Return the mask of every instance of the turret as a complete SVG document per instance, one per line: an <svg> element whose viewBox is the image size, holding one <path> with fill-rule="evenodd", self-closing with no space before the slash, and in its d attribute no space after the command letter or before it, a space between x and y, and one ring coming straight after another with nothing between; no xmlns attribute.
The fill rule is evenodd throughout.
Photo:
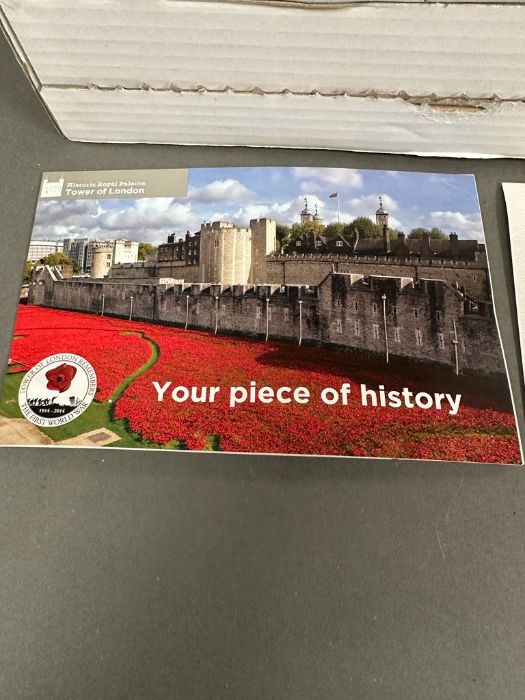
<svg viewBox="0 0 525 700"><path fill-rule="evenodd" d="M389 220L389 216L388 211L385 210L383 206L383 199L381 194L378 198L379 202L379 207L376 211L376 224L382 227L387 226L388 228Z"/></svg>
<svg viewBox="0 0 525 700"><path fill-rule="evenodd" d="M315 213L313 217L313 221L317 223L319 225L324 227L324 221L322 217L318 212L318 207L316 203L315 209Z"/></svg>
<svg viewBox="0 0 525 700"><path fill-rule="evenodd" d="M310 212L308 208L308 202L306 197L305 196L304 203L305 201L305 206L303 210L301 212L301 223L308 223L313 221L314 217Z"/></svg>

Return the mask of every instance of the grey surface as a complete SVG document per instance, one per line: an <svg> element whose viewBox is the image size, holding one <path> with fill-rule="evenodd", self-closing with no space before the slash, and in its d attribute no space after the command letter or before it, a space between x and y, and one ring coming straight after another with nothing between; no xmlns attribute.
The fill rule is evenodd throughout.
<svg viewBox="0 0 525 700"><path fill-rule="evenodd" d="M525 696L524 511L525 480L524 469L439 463L180 454L134 451L3 448L0 454L0 698L52 698L311 699L520 699ZM340 166L476 172L496 289L501 295L498 311L523 427L523 418L510 263L501 180L525 181L525 163L514 161L468 162L334 153L77 144L65 141L55 130L4 44L0 41L1 237L0 361L5 365L41 171L61 170L279 164Z"/></svg>

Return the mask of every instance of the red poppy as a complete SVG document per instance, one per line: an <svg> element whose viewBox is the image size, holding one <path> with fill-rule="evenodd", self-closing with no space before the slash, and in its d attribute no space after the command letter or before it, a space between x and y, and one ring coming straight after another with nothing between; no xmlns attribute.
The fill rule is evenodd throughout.
<svg viewBox="0 0 525 700"><path fill-rule="evenodd" d="M53 369L48 371L45 375L48 381L47 389L60 392L61 393L65 391L69 388L76 373L76 367L64 363Z"/></svg>
<svg viewBox="0 0 525 700"><path fill-rule="evenodd" d="M227 452L323 454L510 463L520 463L520 449L505 379L487 380L487 385L471 377L457 377L447 369L419 364L416 371L409 364L385 367L374 360L329 348L323 349L277 341L267 342L146 323L68 311L20 305L11 356L16 363L8 371L23 372L47 356L62 352L83 355L97 372L97 401L107 401L120 383L153 358L146 337L156 342L158 356L155 362L133 380L113 406L115 418L125 420L129 428L151 444L175 446L179 443L191 450L210 449L212 440ZM451 416L447 411L363 406L358 388L361 383L375 389L380 383L397 388L405 386L414 391L444 391L463 394L459 415ZM247 386L248 379L267 386L306 386L310 391L312 399L308 404L243 404L231 409L228 399L230 386ZM221 391L212 404L176 403L168 396L160 403L151 381L174 381L183 386L221 386ZM348 404L326 405L318 399L324 387L336 387L351 380L353 390ZM55 390L66 389L54 383Z"/></svg>

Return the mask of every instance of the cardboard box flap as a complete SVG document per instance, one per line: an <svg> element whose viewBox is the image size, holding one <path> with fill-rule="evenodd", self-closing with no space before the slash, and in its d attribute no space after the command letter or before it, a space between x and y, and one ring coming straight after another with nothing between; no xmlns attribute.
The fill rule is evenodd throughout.
<svg viewBox="0 0 525 700"><path fill-rule="evenodd" d="M436 96L442 98L463 96L470 99L521 100L525 98L525 73L517 67L525 65L525 45L518 27L525 25L525 6L507 5L495 8L485 5L392 4L388 2L308 11L287 5L152 0L145 11L142 3L121 0L110 3L93 0L74 6L67 0L50 0L44 4L37 0L4 1L0 4L40 83L47 86L89 86L165 90L205 89L274 92L285 90L295 93L347 94L353 96Z"/></svg>
<svg viewBox="0 0 525 700"><path fill-rule="evenodd" d="M456 0L450 3L381 0L373 3L279 0L251 1L151 0L146 7L138 0L88 0L79 7L66 0L0 0L0 20L22 64L61 131L71 139L95 141L281 146L476 156L525 156L525 46L519 29L525 25L525 4L511 2L467 2Z"/></svg>
<svg viewBox="0 0 525 700"><path fill-rule="evenodd" d="M44 88L43 97L53 113L60 115L61 127L67 137L75 140L165 143L241 145L370 150L384 152L463 156L512 155L525 156L525 104L505 103L482 112L441 112L425 106L419 108L398 99L367 99L348 97L322 97L318 95L266 95L238 94L234 92L212 93L204 91L186 92L80 89Z"/></svg>

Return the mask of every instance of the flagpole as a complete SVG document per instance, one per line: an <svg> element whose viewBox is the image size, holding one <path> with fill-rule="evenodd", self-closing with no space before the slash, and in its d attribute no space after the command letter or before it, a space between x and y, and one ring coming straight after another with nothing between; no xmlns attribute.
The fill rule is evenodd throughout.
<svg viewBox="0 0 525 700"><path fill-rule="evenodd" d="M339 200L339 196L337 192L337 197L338 213L338 223L340 223L340 211Z"/></svg>

